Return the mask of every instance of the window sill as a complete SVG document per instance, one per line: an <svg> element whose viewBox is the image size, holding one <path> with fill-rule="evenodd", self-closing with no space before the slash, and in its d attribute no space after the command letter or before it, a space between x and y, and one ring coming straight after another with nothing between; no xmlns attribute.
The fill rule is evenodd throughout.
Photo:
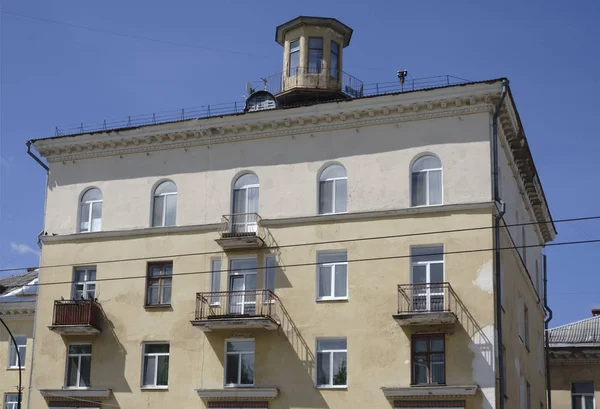
<svg viewBox="0 0 600 409"><path fill-rule="evenodd" d="M346 297L340 297L338 298L318 298L317 297L316 302L320 303L321 302L348 302L350 298Z"/></svg>
<svg viewBox="0 0 600 409"><path fill-rule="evenodd" d="M91 389L91 387L89 386L84 387L70 386L65 386L61 389L66 390L77 390L82 391Z"/></svg>
<svg viewBox="0 0 600 409"><path fill-rule="evenodd" d="M144 308L148 310L158 309L159 310L163 310L172 309L172 308L171 304L158 304L154 305L144 305Z"/></svg>
<svg viewBox="0 0 600 409"><path fill-rule="evenodd" d="M7 367L6 370L12 371L16 371L20 369L23 370L25 369L25 366L17 367L19 366L9 366L11 367Z"/></svg>
<svg viewBox="0 0 600 409"><path fill-rule="evenodd" d="M338 385L340 386L334 385L318 385L317 384L316 389L321 390L346 390L347 392L348 388L347 385Z"/></svg>
<svg viewBox="0 0 600 409"><path fill-rule="evenodd" d="M254 386L254 384L226 384L225 383L224 388L253 388Z"/></svg>
<svg viewBox="0 0 600 409"><path fill-rule="evenodd" d="M139 388L142 391L166 391L168 390L168 386L143 386Z"/></svg>
<svg viewBox="0 0 600 409"><path fill-rule="evenodd" d="M444 383L423 383L419 384L412 384L409 386L417 388L422 387L441 387L448 386Z"/></svg>
<svg viewBox="0 0 600 409"><path fill-rule="evenodd" d="M322 213L318 213L317 216L327 216L343 214L347 214L348 212L346 211L344 212L338 212Z"/></svg>

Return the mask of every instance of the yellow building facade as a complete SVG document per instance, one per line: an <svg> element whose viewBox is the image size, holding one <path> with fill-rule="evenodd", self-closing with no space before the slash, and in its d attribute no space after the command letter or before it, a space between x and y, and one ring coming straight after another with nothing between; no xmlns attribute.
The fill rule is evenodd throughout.
<svg viewBox="0 0 600 409"><path fill-rule="evenodd" d="M284 70L272 103L288 109L260 109L269 94L250 96L246 113L35 140L31 145L50 163L43 242L31 407L99 407L298 408L427 407L497 408L502 397L506 407L545 403L545 374L541 361L544 312L541 306L541 248L556 235L512 97L503 79L364 97L362 88L343 81L340 55L331 51L348 45L353 31L337 20L300 17L277 28L277 41L284 46ZM493 113L498 114L498 181L505 210L500 244L505 393L500 396L495 295L497 291L493 224L499 208L493 197ZM312 67L303 75L289 67ZM316 75L328 78L315 88ZM303 76L292 85L291 74Z"/></svg>

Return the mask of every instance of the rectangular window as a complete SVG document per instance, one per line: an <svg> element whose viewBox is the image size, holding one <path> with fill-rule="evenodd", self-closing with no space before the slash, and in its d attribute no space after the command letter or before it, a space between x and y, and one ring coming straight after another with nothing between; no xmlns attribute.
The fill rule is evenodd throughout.
<svg viewBox="0 0 600 409"><path fill-rule="evenodd" d="M74 271L74 280L72 288L72 298L76 300L85 299L95 299L96 279L96 269L95 265L90 267L77 267Z"/></svg>
<svg viewBox="0 0 600 409"><path fill-rule="evenodd" d="M317 300L338 299L345 299L348 297L347 256L347 252L328 253L318 253L317 282L318 283L317 296Z"/></svg>
<svg viewBox="0 0 600 409"><path fill-rule="evenodd" d="M443 284L444 276L443 246L431 246L429 247L415 247L411 248L411 282L412 286L411 301L411 311L441 311L445 310L445 300Z"/></svg>
<svg viewBox="0 0 600 409"><path fill-rule="evenodd" d="M333 78L338 78L339 74L339 46L336 42L331 42L330 68L330 76Z"/></svg>
<svg viewBox="0 0 600 409"><path fill-rule="evenodd" d="M169 357L170 345L167 343L147 343L143 345L143 374L142 387L147 388L164 388L168 386Z"/></svg>
<svg viewBox="0 0 600 409"><path fill-rule="evenodd" d="M347 341L344 337L339 339L329 339L317 340L317 378L316 382L318 387L345 387L347 384Z"/></svg>
<svg viewBox="0 0 600 409"><path fill-rule="evenodd" d="M593 382L573 382L571 387L572 409L594 409L594 386Z"/></svg>
<svg viewBox="0 0 600 409"><path fill-rule="evenodd" d="M531 386L529 382L527 380L526 383L526 407L527 409L531 409Z"/></svg>
<svg viewBox="0 0 600 409"><path fill-rule="evenodd" d="M68 346L68 354L67 369L66 386L72 388L88 388L92 385L90 384L91 364L91 358L92 348L91 344L74 344Z"/></svg>
<svg viewBox="0 0 600 409"><path fill-rule="evenodd" d="M221 291L220 288L221 266L221 259L211 259L211 276L210 291L213 293L217 293ZM212 294L210 298L210 304L219 304L220 300L219 299L219 294Z"/></svg>
<svg viewBox="0 0 600 409"><path fill-rule="evenodd" d="M160 263L152 263L148 264L147 287L147 296L146 305L170 305L171 301L172 269L172 262L164 262Z"/></svg>
<svg viewBox="0 0 600 409"><path fill-rule="evenodd" d="M443 333L433 335L412 335L411 346L412 376L412 385L431 384L445 384L445 341Z"/></svg>
<svg viewBox="0 0 600 409"><path fill-rule="evenodd" d="M524 306L524 337L525 345L529 350L529 343L530 339L529 334L529 317L528 310L527 306Z"/></svg>
<svg viewBox="0 0 600 409"><path fill-rule="evenodd" d="M288 72L288 76L292 77L297 75L299 66L300 56L300 40L298 39L290 42L289 58L288 67L289 71Z"/></svg>
<svg viewBox="0 0 600 409"><path fill-rule="evenodd" d="M308 63L308 73L322 73L323 44L323 39L319 37L309 37Z"/></svg>
<svg viewBox="0 0 600 409"><path fill-rule="evenodd" d="M4 409L17 409L18 405L18 394L6 394L5 397L4 405Z"/></svg>
<svg viewBox="0 0 600 409"><path fill-rule="evenodd" d="M19 357L20 359L20 364L21 368L25 367L26 350L27 342L27 336L15 336L15 340L17 344L17 349L15 349L14 343L9 339L10 350L9 353L9 368L19 368ZM18 348L18 354L16 353Z"/></svg>
<svg viewBox="0 0 600 409"><path fill-rule="evenodd" d="M226 341L225 386L252 386L254 383L254 378L255 348L254 339L240 339L236 340L230 340Z"/></svg>
<svg viewBox="0 0 600 409"><path fill-rule="evenodd" d="M524 304L523 299L519 293L518 298L518 335L519 339L522 343L524 340Z"/></svg>
<svg viewBox="0 0 600 409"><path fill-rule="evenodd" d="M277 261L276 257L272 256L268 256L265 260L265 286L264 288L274 293L275 291L275 276L277 265ZM269 300L264 300L267 301Z"/></svg>

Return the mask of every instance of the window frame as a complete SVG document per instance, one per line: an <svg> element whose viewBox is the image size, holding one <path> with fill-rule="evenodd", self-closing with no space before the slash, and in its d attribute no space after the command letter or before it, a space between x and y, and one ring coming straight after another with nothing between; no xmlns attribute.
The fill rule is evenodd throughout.
<svg viewBox="0 0 600 409"><path fill-rule="evenodd" d="M347 250L328 250L324 251L317 251L316 288L316 302L337 301L347 301L349 298L349 279L348 256ZM320 296L319 290L320 278L321 275L320 266L331 266L330 278L331 280L331 291L329 296ZM345 296L335 296L335 270L337 265L346 265ZM319 259L321 255L340 255L345 253L345 262L332 262L320 263Z"/></svg>
<svg viewBox="0 0 600 409"><path fill-rule="evenodd" d="M298 71L300 67L300 58L301 40L302 39L298 38L294 40L290 40L289 44L288 53L288 65L287 76L290 77L295 77L298 73ZM292 56L293 54L297 54L298 58L297 60L298 64L296 67L292 67ZM298 46L293 48L296 50L292 51L292 43L295 43L293 42L298 42ZM295 68L296 72L292 75L292 68Z"/></svg>
<svg viewBox="0 0 600 409"><path fill-rule="evenodd" d="M91 381L92 353L92 343L88 342L81 342L77 343L73 343L67 344L67 354L65 374L65 382L64 380L65 389L90 389L92 385ZM82 378L80 369L83 356L84 357L89 357L90 362L89 367L90 371L89 378L90 381L88 386L80 386ZM70 365L69 365L71 357L78 357L77 374L77 385L69 385L70 373ZM70 346L90 346L90 352L81 354L70 354Z"/></svg>
<svg viewBox="0 0 600 409"><path fill-rule="evenodd" d="M256 343L254 338L226 338L224 345L224 369L223 386L226 388L249 388L254 387L255 383L256 353ZM253 374L252 378L253 382L250 384L242 384L241 381L242 355L253 355ZM228 355L238 355L238 360L237 383L227 383ZM229 352L227 349L229 342L245 342L252 343L253 348L252 352L245 351L235 352Z"/></svg>
<svg viewBox="0 0 600 409"><path fill-rule="evenodd" d="M347 337L318 337L316 340L316 346L315 350L316 352L315 363L316 367L315 374L315 386L319 389L346 389L348 386L348 342ZM346 371L346 384L342 385L333 385L333 379L335 376L333 369L334 362L333 355L335 353L345 353ZM329 371L328 376L329 380L329 384L319 384L318 380L319 356L320 353L329 353ZM343 340L346 344L346 349L339 349L319 350L319 341L340 341Z"/></svg>
<svg viewBox="0 0 600 409"><path fill-rule="evenodd" d="M575 382L571 382L571 388L570 392L571 402L571 408L574 409L573 402L576 397L580 397L582 402L582 409L595 409L595 390L593 381L577 381ZM592 393L575 393L573 390L575 384L588 384L588 383L592 385ZM585 400L586 395L587 397L592 396L592 408L587 408Z"/></svg>
<svg viewBox="0 0 600 409"><path fill-rule="evenodd" d="M447 364L446 359L446 342L444 333L431 333L427 334L411 334L410 358L411 386L430 385L446 385L447 380L446 375ZM438 354L441 352L432 352L430 349L430 343L432 339L441 339L443 343L443 354L444 358L443 363L443 372L444 382L442 383L437 382L433 383L431 373L431 354ZM416 383L415 378L415 358L417 355L421 356L424 354L415 352L415 341L420 339L424 339L427 340L427 350L425 353L427 365L427 383Z"/></svg>
<svg viewBox="0 0 600 409"><path fill-rule="evenodd" d="M146 290L144 307L167 307L171 306L172 296L173 261L158 261L154 262L148 262L146 269ZM151 283L157 281L158 281L158 302L155 304L151 304L149 298ZM171 289L169 293L169 303L164 303L162 291L166 287L170 287ZM158 276L150 276L151 267L160 266L161 274ZM170 265L171 269L170 275L164 274L164 268L162 267ZM170 285L166 286L163 285L163 281L167 281L168 280Z"/></svg>
<svg viewBox="0 0 600 409"><path fill-rule="evenodd" d="M338 79L340 76L340 63L339 65L340 59L340 44L334 41L330 41L330 56L329 65L330 77L334 79ZM333 71L333 65L334 57L335 55L336 66L335 71L335 75L332 75ZM334 53L333 50L334 49L333 45L337 46L337 53Z"/></svg>
<svg viewBox="0 0 600 409"><path fill-rule="evenodd" d="M409 174L410 180L410 207L417 207L440 206L444 204L444 180L443 163L437 154L429 152L425 152L414 158L410 166L410 170ZM413 194L415 187L413 180L414 174L419 174L421 173L425 173L426 186L425 190L426 196L425 204L415 204L413 201ZM430 173L440 171L440 203L431 204L430 195ZM414 171L414 167L417 162L424 157L432 157L437 159L440 163L440 168L430 168Z"/></svg>
<svg viewBox="0 0 600 409"><path fill-rule="evenodd" d="M416 284L414 281L414 266L425 266L426 270L426 284L443 284L446 278L445 259L444 251L445 247L443 243L439 243L435 244L427 244L410 246L410 284ZM412 254L415 249L423 249L426 248L440 248L441 251L430 254L439 254L442 260L414 261L414 257L419 257ZM440 294L432 292L430 285L426 287L426 292L421 294L426 296L427 304L427 309L424 311L436 311L431 309L431 299L432 295L443 296L443 302L442 309L445 310L447 298L446 291L442 288L442 293ZM442 282L437 282L431 281L431 264L442 264ZM411 309L415 308L414 307L411 299ZM415 296L414 292L412 296Z"/></svg>
<svg viewBox="0 0 600 409"><path fill-rule="evenodd" d="M150 214L151 222L150 220L151 227L170 227L177 226L177 200L179 191L177 184L173 181L169 179L165 179L158 182L152 191L151 213ZM173 224L166 225L167 204L166 206L168 196L175 196L175 219ZM163 208L162 213L161 224L155 224L154 215L156 204L156 198L164 196L163 203ZM171 192L156 194L157 191L163 184L171 182L175 187L176 192Z"/></svg>
<svg viewBox="0 0 600 409"><path fill-rule="evenodd" d="M18 335L13 335L15 340L17 344L17 348L18 354L21 358L21 366L19 366L19 361L17 357L17 352L15 352L15 347L10 337L8 341L9 347L8 360L8 364L7 369L25 369L25 364L27 348L27 335ZM24 343L19 343L19 339L24 339ZM22 347L24 350L23 354L21 351ZM13 353L15 358L13 363Z"/></svg>
<svg viewBox="0 0 600 409"><path fill-rule="evenodd" d="M83 299L94 299L96 297L97 283L96 284L97 266L77 266L73 268L73 279L71 291L71 299L76 300L82 299L76 297L77 289L77 285L83 285L82 294ZM81 271L85 272L85 281L77 281L78 272L83 272ZM89 298L88 294L90 290L89 287L90 285L94 285L94 298ZM94 280L88 280L89 274L92 270L94 273Z"/></svg>
<svg viewBox="0 0 600 409"><path fill-rule="evenodd" d="M17 393L5 393L4 396L3 405L3 409L16 409L18 408L18 404L19 394ZM9 397L13 399L15 400L9 400Z"/></svg>
<svg viewBox="0 0 600 409"><path fill-rule="evenodd" d="M324 37L308 37L307 46L308 51L307 54L307 74L321 74L323 71L323 67L324 45ZM311 52L312 50L320 51L320 59L315 62L318 67L318 70L312 71L311 68ZM317 39L321 41L321 45L320 48L315 48L311 47L311 40L317 40Z"/></svg>
<svg viewBox="0 0 600 409"><path fill-rule="evenodd" d="M103 196L102 192L99 188L95 187L89 187L82 192L78 205L78 214L77 233L89 233L98 232L102 231L102 215L100 218L100 226L98 230L92 230L92 220L93 210L94 204L100 204L100 210L102 213L103 201ZM83 208L85 204L89 204L89 208L87 217L88 229L86 230L82 230L81 225L84 215ZM96 190L100 193L101 199L88 200L84 202L84 196L92 190Z"/></svg>
<svg viewBox="0 0 600 409"><path fill-rule="evenodd" d="M317 195L317 213L319 216L339 214L344 214L348 213L348 176L347 169L341 163L329 163L320 170L318 174ZM322 184L326 183L328 182L332 182L331 212L321 208L322 195L321 190ZM336 193L338 188L338 184L342 181L346 181L346 186L345 207L346 211L336 211ZM330 168L334 166L340 166L345 172L345 177L331 177L323 178L323 174Z"/></svg>
<svg viewBox="0 0 600 409"><path fill-rule="evenodd" d="M221 281L222 265L222 261L220 257L215 257L210 259L210 269L211 273L210 278L210 293L216 293L221 292ZM209 305L214 306L220 306L220 299L218 294L213 294L209 301ZM216 265L218 262L218 271Z"/></svg>
<svg viewBox="0 0 600 409"><path fill-rule="evenodd" d="M276 282L275 281L276 271L278 267L277 257L273 255L266 255L264 259L264 272L263 277L264 285L263 289L271 291L275 295ZM269 287L269 275L272 275L271 279L272 283L272 288ZM270 302L274 302L274 300L264 300L264 303ZM274 264L269 267L269 261L272 260Z"/></svg>
<svg viewBox="0 0 600 409"><path fill-rule="evenodd" d="M170 343L167 341L154 341L150 342L142 342L142 359L140 383L140 389L168 389L169 373L170 365ZM147 357L156 357L154 375L154 384L144 384L144 378L146 362ZM157 383L158 379L159 357L166 356L168 357L167 372L167 385L158 385ZM169 349L169 352L161 352L147 353L145 348L149 345L167 345Z"/></svg>

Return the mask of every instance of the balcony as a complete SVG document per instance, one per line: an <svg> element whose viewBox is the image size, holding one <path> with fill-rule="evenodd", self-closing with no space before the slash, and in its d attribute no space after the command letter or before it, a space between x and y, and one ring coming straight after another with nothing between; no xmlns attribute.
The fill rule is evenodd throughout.
<svg viewBox="0 0 600 409"><path fill-rule="evenodd" d="M408 284L398 285L398 313L393 315L400 325L406 326L454 325L457 321L457 316L456 312L458 304L456 294L449 283L444 282L442 283L430 283Z"/></svg>
<svg viewBox="0 0 600 409"><path fill-rule="evenodd" d="M223 215L221 229L219 232L220 238L215 241L225 250L254 249L262 247L264 243L262 236L262 229L260 225L260 216L256 213L237 213L239 214Z"/></svg>
<svg viewBox="0 0 600 409"><path fill-rule="evenodd" d="M280 301L270 290L258 289L259 290L209 292L197 293L195 320L190 323L206 332L217 330L242 329L251 329L262 328L268 330L277 330L280 325L276 312Z"/></svg>
<svg viewBox="0 0 600 409"><path fill-rule="evenodd" d="M54 302L53 322L49 329L63 335L98 335L101 331L101 318L102 314L100 305L95 300L59 300Z"/></svg>

